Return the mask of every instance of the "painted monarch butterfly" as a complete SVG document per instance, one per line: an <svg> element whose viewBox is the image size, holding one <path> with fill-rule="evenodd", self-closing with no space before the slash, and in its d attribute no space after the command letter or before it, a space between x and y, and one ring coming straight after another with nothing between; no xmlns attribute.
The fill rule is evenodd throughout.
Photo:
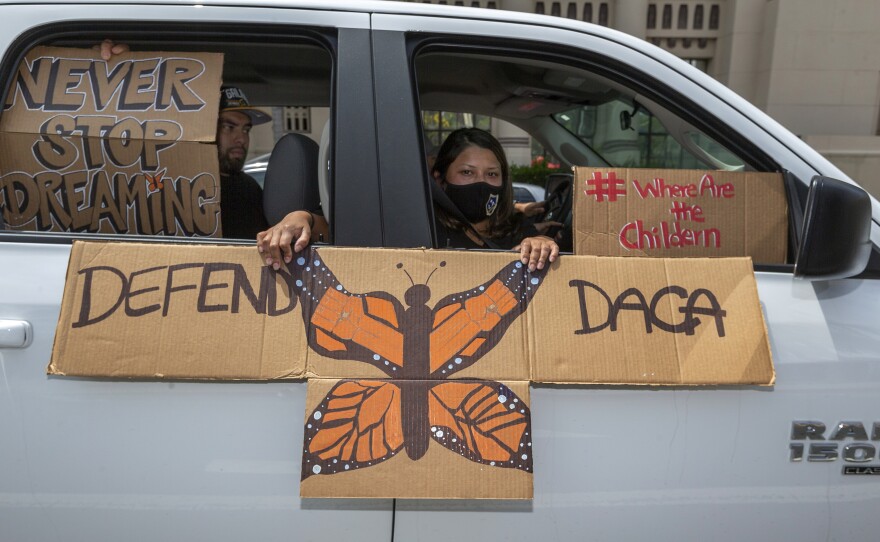
<svg viewBox="0 0 880 542"><path fill-rule="evenodd" d="M508 264L486 283L442 299L432 308L426 306L431 294L427 284L414 284L403 294L408 309L386 291L358 294L347 291L323 262L317 249L310 249L307 256L299 256L290 267L302 308L309 346L322 356L366 362L382 370L390 379L339 380L308 418L305 429L302 480L315 474L330 474L375 465L405 450L409 458L416 461L426 453L430 439L470 460L493 466L532 471L530 411L523 401L506 385L492 381L444 379L474 364L499 342L511 324L523 313L542 282L546 270L531 272L518 260Z"/></svg>
<svg viewBox="0 0 880 542"><path fill-rule="evenodd" d="M156 192L163 189L164 184L163 179L164 175L167 170L167 168L159 172L151 175L150 173L144 172L144 175L148 184L148 192L151 193Z"/></svg>

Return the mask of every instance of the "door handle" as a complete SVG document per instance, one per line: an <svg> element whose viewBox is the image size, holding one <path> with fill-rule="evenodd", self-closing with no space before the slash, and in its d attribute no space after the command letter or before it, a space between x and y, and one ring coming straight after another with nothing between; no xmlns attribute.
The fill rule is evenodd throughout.
<svg viewBox="0 0 880 542"><path fill-rule="evenodd" d="M0 348L24 348L30 345L33 339L33 329L31 325L28 321L20 320L8 320L0 319Z"/></svg>

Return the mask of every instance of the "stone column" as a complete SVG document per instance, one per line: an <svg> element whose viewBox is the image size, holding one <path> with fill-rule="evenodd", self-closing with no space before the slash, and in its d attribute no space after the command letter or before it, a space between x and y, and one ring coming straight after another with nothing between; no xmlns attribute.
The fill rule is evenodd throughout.
<svg viewBox="0 0 880 542"><path fill-rule="evenodd" d="M610 22L611 26L616 29L641 39L645 39L646 33L646 25L648 4L648 0L614 0L613 5L612 19Z"/></svg>
<svg viewBox="0 0 880 542"><path fill-rule="evenodd" d="M497 7L500 9L530 13L534 13L535 0L497 0ZM481 5L483 8L487 4L486 0L481 0Z"/></svg>
<svg viewBox="0 0 880 542"><path fill-rule="evenodd" d="M531 157L530 138L528 133L511 124L501 120L493 119L492 124L492 132L501 144L506 153L509 164L514 165L528 165L531 161Z"/></svg>

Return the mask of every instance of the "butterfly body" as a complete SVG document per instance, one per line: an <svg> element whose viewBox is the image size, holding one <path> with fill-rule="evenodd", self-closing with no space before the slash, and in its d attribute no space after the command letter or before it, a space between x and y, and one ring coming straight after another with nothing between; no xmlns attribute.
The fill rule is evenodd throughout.
<svg viewBox="0 0 880 542"><path fill-rule="evenodd" d="M428 380L430 371L429 364L429 353L425 347L429 343L431 327L432 312L426 303L430 296L430 292L425 285L415 285L407 290L404 299L410 306L404 311L401 326L403 333L403 366L400 377L408 381L401 384L401 406L402 410L404 447L409 458L416 461L425 455L429 444L430 434L426 429L428 425Z"/></svg>
<svg viewBox="0 0 880 542"><path fill-rule="evenodd" d="M529 409L508 386L494 381L447 380L449 376L473 364L492 349L528 305L543 277L543 272L531 273L517 260L503 267L492 279L465 292L448 295L429 308L431 291L426 284L413 284L403 295L406 306L385 291L362 294L347 292L313 249L308 256L297 259L290 269L299 293L310 348L326 357L362 361L380 369L389 379L338 381L312 413L306 425L302 475L304 479L314 474L331 474L381 463L404 450L412 461L424 457L432 440L472 461L504 468L514 468L531 472Z"/></svg>

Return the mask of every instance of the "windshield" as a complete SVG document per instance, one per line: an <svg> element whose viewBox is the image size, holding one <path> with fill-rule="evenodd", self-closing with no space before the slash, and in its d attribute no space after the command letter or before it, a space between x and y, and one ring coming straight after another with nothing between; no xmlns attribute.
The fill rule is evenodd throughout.
<svg viewBox="0 0 880 542"><path fill-rule="evenodd" d="M676 138L657 116L638 103L621 99L614 99L598 104L583 105L553 115L554 120L585 143L611 166L616 167L693 169L713 169L742 170L745 165L743 161L711 138L689 126L682 129Z"/></svg>

